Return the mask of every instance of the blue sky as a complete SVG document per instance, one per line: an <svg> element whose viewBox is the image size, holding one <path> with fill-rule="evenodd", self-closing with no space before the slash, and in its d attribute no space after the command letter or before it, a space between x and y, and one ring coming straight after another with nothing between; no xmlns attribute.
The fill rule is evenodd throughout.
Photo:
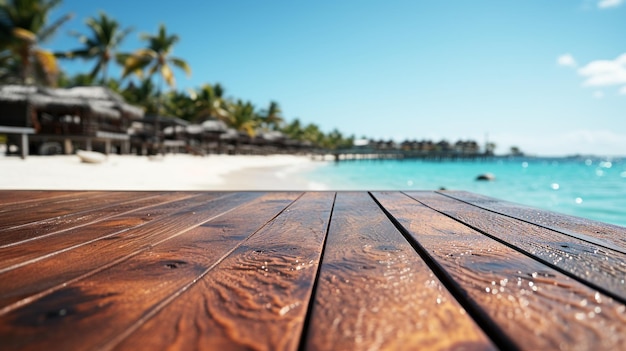
<svg viewBox="0 0 626 351"><path fill-rule="evenodd" d="M177 89L195 88L205 83L221 83L229 96L250 100L260 109L273 100L279 101L286 118L316 123L325 131L337 128L346 134L388 139L473 139L483 143L486 137L497 144L496 153L506 153L512 144L531 154L548 155L589 154L626 155L626 56L619 56L626 53L626 3L622 0L482 0L418 1L414 0L376 1L371 0L269 1L250 0L204 1L199 0L177 1L144 0L96 2L80 0L65 0L52 19L68 11L76 15L46 47L56 50L77 48L78 40L65 34L71 30L85 32L84 19L103 10L122 24L136 29L124 42L123 50L132 51L143 46L139 33L155 33L160 23L182 38L172 53L189 61L193 72L190 78L177 71ZM93 63L61 63L68 72L88 71Z"/></svg>

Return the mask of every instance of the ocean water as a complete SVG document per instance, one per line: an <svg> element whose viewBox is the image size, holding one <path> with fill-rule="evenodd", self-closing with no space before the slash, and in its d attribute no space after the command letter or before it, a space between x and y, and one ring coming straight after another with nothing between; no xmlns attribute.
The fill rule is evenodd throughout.
<svg viewBox="0 0 626 351"><path fill-rule="evenodd" d="M626 227L626 159L574 158L497 158L490 160L462 161L385 160L344 161L332 163L315 169L306 177L332 190L436 190L442 188L450 190L464 190L534 207L619 225ZM496 178L492 181L475 181L476 176L484 173L492 173Z"/></svg>

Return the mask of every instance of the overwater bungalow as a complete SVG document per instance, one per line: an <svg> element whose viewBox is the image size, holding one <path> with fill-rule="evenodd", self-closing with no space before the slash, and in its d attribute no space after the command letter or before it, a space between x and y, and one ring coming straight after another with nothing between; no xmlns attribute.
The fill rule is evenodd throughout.
<svg viewBox="0 0 626 351"><path fill-rule="evenodd" d="M23 155L28 152L41 155L62 153L71 154L76 149L96 150L108 153L115 151L121 153L130 153L130 137L127 132L133 120L143 117L144 111L140 108L126 103L121 96L104 87L77 87L66 89L56 89L34 86L12 85L0 86L0 132L10 135L7 139L8 144L18 145ZM20 141L18 134L29 135Z"/></svg>
<svg viewBox="0 0 626 351"><path fill-rule="evenodd" d="M482 152L477 142L470 140L465 141L460 140L453 144L444 139L437 142L430 140L407 140L397 143L391 140L387 141L383 140L363 139L356 141L352 148L334 150L335 160L357 160L380 159L415 159L448 160L477 159L488 156L486 152Z"/></svg>

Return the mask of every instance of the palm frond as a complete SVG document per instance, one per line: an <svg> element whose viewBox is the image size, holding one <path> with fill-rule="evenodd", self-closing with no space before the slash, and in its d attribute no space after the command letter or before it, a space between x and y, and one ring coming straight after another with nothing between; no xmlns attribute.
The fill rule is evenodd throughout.
<svg viewBox="0 0 626 351"><path fill-rule="evenodd" d="M27 42L30 43L34 43L37 41L37 37L36 33L26 29L17 27L18 28L13 28L12 33L14 37L21 41Z"/></svg>
<svg viewBox="0 0 626 351"><path fill-rule="evenodd" d="M191 75L191 69L187 62L182 59L174 57L172 57L168 59L174 66L181 69L189 76Z"/></svg>
<svg viewBox="0 0 626 351"><path fill-rule="evenodd" d="M139 75L138 72L141 71L150 64L152 58L148 55L145 55L141 52L139 52L134 54L127 56L124 62L124 68L122 78L124 78L131 74Z"/></svg>
<svg viewBox="0 0 626 351"><path fill-rule="evenodd" d="M38 66L42 69L45 76L45 80L50 84L54 83L59 72L59 71L55 56L52 52L45 50L38 49L34 51L35 60Z"/></svg>
<svg viewBox="0 0 626 351"><path fill-rule="evenodd" d="M65 23L75 16L71 13L65 15L56 21L51 25L42 30L39 34L39 41L43 43L44 43L52 38L56 33L59 28Z"/></svg>
<svg viewBox="0 0 626 351"><path fill-rule="evenodd" d="M175 86L175 80L171 69L169 65L165 64L166 65L162 65L160 71L165 81L168 86L173 87Z"/></svg>
<svg viewBox="0 0 626 351"><path fill-rule="evenodd" d="M89 77L94 80L102 68L103 66L103 62L102 58L98 60L98 61L94 67L89 74Z"/></svg>

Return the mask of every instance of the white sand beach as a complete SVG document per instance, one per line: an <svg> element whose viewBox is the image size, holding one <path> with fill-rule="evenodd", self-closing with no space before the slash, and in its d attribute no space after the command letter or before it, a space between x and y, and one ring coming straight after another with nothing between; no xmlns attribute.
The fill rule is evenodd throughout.
<svg viewBox="0 0 626 351"><path fill-rule="evenodd" d="M41 156L30 156L23 160L18 157L0 156L0 189L57 190L325 190L325 186L306 179L301 174L324 163L305 156L282 155L260 156L244 156L212 155L201 157L182 154L173 155L169 154L156 158L128 155L110 155L105 162L98 164L82 163L77 155Z"/></svg>

